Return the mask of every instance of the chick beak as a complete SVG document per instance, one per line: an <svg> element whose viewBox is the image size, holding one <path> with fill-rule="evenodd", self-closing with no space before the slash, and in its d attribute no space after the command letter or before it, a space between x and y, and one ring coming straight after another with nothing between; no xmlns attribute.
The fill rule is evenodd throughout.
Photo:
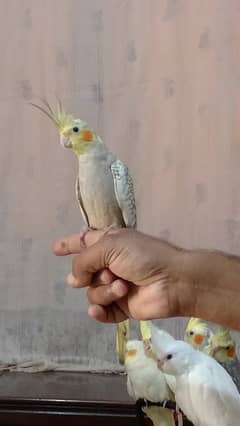
<svg viewBox="0 0 240 426"><path fill-rule="evenodd" d="M65 148L72 148L72 143L64 134L60 134L60 141L61 145Z"/></svg>
<svg viewBox="0 0 240 426"><path fill-rule="evenodd" d="M164 359L157 359L157 364L158 368L162 369L162 368L164 364Z"/></svg>

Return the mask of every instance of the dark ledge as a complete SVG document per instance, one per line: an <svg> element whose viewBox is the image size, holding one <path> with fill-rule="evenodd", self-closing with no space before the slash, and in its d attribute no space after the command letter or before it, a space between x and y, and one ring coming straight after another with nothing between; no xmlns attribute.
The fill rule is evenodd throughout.
<svg viewBox="0 0 240 426"><path fill-rule="evenodd" d="M37 373L33 374L25 373L5 373L0 376L0 425L9 425L13 426L32 425L36 426L41 425L56 425L60 426L69 425L93 426L104 425L128 426L136 425L136 409L134 404L129 398L126 391L126 377L117 375L112 375L85 373L65 373L56 372L52 373Z"/></svg>
<svg viewBox="0 0 240 426"><path fill-rule="evenodd" d="M75 425L88 426L136 426L153 425L150 421L145 418L140 408L144 402L139 400L136 405L130 399L126 390L126 376L105 374L54 372L50 372L33 374L25 373L3 373L0 377L0 425L9 426L46 426L50 425L65 426ZM171 410L175 408L174 403L169 402ZM185 419L184 425L191 425Z"/></svg>

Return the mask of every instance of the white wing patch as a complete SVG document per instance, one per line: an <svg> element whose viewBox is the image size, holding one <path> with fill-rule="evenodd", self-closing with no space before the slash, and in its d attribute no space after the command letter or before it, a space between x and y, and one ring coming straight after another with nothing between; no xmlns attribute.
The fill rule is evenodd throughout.
<svg viewBox="0 0 240 426"><path fill-rule="evenodd" d="M126 227L136 227L136 206L135 201L133 181L129 173L128 168L122 161L116 159L111 165L111 169L114 181L114 186L116 198L119 206L121 210L122 214Z"/></svg>
<svg viewBox="0 0 240 426"><path fill-rule="evenodd" d="M88 217L84 208L81 195L79 181L79 177L77 176L75 183L75 188L76 198L79 204L80 211L85 224L89 227L90 226L89 223Z"/></svg>

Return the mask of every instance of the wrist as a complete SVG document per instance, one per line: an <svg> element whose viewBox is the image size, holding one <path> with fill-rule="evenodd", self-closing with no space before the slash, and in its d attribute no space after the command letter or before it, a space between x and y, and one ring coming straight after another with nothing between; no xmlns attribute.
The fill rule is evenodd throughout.
<svg viewBox="0 0 240 426"><path fill-rule="evenodd" d="M160 251L158 251L158 256L161 261L161 265L159 275L159 282L161 286L167 283L167 291L168 293L166 310L167 314L166 316L176 317L181 316L191 316L190 312L192 311L195 304L193 297L193 282L189 273L189 251L183 249L160 240L159 243Z"/></svg>
<svg viewBox="0 0 240 426"><path fill-rule="evenodd" d="M186 250L181 250L174 255L171 266L171 270L173 270L174 283L175 303L175 316L196 316L195 314L198 297L198 290L196 286L195 280L191 270L191 252Z"/></svg>
<svg viewBox="0 0 240 426"><path fill-rule="evenodd" d="M177 261L179 277L177 284L177 292L179 303L179 316L190 316L199 317L216 323L220 323L229 327L238 329L240 328L239 313L240 294L239 290L240 286L240 259L229 256L221 253L201 250L195 250L191 251L183 251L178 254Z"/></svg>

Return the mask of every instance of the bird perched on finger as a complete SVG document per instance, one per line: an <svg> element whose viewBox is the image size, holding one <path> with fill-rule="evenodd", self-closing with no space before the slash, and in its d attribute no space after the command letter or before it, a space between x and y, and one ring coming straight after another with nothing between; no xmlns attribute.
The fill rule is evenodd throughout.
<svg viewBox="0 0 240 426"><path fill-rule="evenodd" d="M134 192L133 181L129 172L127 165L109 150L100 137L85 121L75 117L64 110L59 100L56 109L52 108L49 103L43 100L43 105L31 104L43 112L54 124L60 136L60 142L63 147L73 152L77 158L78 162L78 171L75 186L76 196L83 219L88 228L97 229L104 229L124 227L129 227L134 228L136 225L136 206ZM127 320L122 324L117 325L116 344L116 349L118 353L120 363L124 364L124 359L129 328L129 321Z"/></svg>
<svg viewBox="0 0 240 426"><path fill-rule="evenodd" d="M192 423L196 426L232 426L238 423L240 416L240 396L236 387L230 376L220 364L214 359L204 353L194 349L192 346L185 342L170 339L168 343L165 336L162 340L162 331L152 325L152 345L158 361L158 366L164 372L176 376L176 389L175 398L178 405Z"/></svg>

